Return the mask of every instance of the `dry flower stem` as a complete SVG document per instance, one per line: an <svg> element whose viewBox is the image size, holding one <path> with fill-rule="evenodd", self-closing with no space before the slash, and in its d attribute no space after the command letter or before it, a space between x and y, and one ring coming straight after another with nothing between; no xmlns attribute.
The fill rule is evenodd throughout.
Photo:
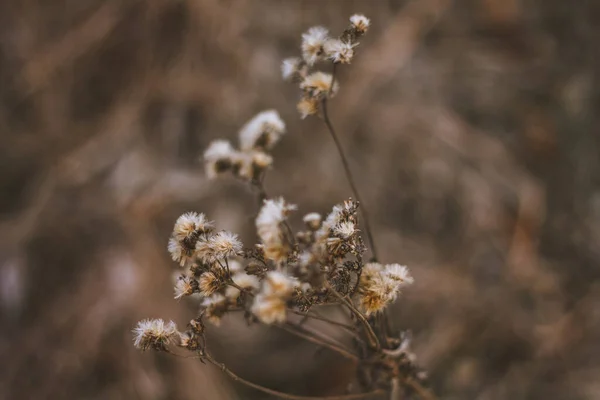
<svg viewBox="0 0 600 400"><path fill-rule="evenodd" d="M255 389L284 399L295 400L343 400L366 399L373 396L385 393L380 389L366 393L332 396L326 396L322 397L314 396L305 396L289 394L271 389L265 387L246 380L240 377L230 370L223 364L217 361L208 353L205 354L205 359L220 369L229 376L236 381L244 384L247 386Z"/></svg>
<svg viewBox="0 0 600 400"><path fill-rule="evenodd" d="M327 106L327 96L322 99L323 117L325 123L334 141L341 159L347 179L356 200L364 205L360 209L364 217L365 229L369 242L372 255L372 260L376 262L378 259L370 224L367 210L362 201L349 166L349 164L342 147L341 143L329 118ZM335 63L332 75L332 85L335 78Z"/></svg>
<svg viewBox="0 0 600 400"><path fill-rule="evenodd" d="M367 332L370 344L378 351L382 348L377 337L369 323L363 314L359 310L355 308L353 304L342 295L334 289L331 285L327 284L327 286L334 295L354 313L357 318L361 321Z"/></svg>
<svg viewBox="0 0 600 400"><path fill-rule="evenodd" d="M291 309L288 309L288 311L300 316L326 322L333 325L339 326L351 332L352 333L356 333L356 329L353 326L345 324L341 322L335 321L319 315L309 313L305 313Z"/></svg>
<svg viewBox="0 0 600 400"><path fill-rule="evenodd" d="M311 335L300 330L295 329L293 328L297 328L293 325L289 325L286 324L282 325L275 325L288 332L320 346L327 348L345 357L354 361L359 361L359 357L347 350L335 344L328 342L321 338Z"/></svg>

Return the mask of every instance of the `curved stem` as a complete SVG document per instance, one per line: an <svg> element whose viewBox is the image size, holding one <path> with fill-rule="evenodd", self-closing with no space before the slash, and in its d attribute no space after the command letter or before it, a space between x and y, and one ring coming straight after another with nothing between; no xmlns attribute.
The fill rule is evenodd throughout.
<svg viewBox="0 0 600 400"><path fill-rule="evenodd" d="M303 396L290 394L267 388L244 379L240 377L230 370L223 364L218 362L208 353L206 352L205 359L220 369L226 374L236 381L241 383L247 386L271 395L290 400L344 400L365 399L372 396L385 393L381 390L377 390L366 393L332 396L319 397L317 396Z"/></svg>
<svg viewBox="0 0 600 400"><path fill-rule="evenodd" d="M342 347L327 341L322 338L315 336L313 336L301 330L293 329L296 328L294 325L289 325L286 324L282 325L275 325L286 331L313 343L327 348L345 357L354 361L358 361L359 357Z"/></svg>
<svg viewBox="0 0 600 400"><path fill-rule="evenodd" d="M331 83L328 95L323 98L322 103L323 119L334 141L344 169L347 180L353 193L354 198L360 203L362 202L359 192L350 169L349 164L338 136L332 124L328 114L327 101L328 97L331 96L334 84L337 64L335 62L333 66ZM372 255L372 261L376 262L378 258L368 214L366 207L363 202L363 207L361 207L361 212L363 216L365 225L365 229L369 242Z"/></svg>
<svg viewBox="0 0 600 400"><path fill-rule="evenodd" d="M359 310L354 307L354 305L338 292L328 283L327 284L328 288L340 301L350 309L357 318L361 321L367 332L370 344L371 344L378 352L381 348L379 341L375 333L367 320L364 316Z"/></svg>
<svg viewBox="0 0 600 400"><path fill-rule="evenodd" d="M356 329L352 326L341 322L335 321L319 315L307 313L305 313L291 309L288 309L288 311L297 315L329 323L330 324L341 327L354 334L356 333Z"/></svg>

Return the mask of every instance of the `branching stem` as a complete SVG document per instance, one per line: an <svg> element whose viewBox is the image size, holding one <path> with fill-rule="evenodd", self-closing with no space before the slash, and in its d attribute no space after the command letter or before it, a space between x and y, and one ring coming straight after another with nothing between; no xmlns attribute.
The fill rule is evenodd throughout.
<svg viewBox="0 0 600 400"><path fill-rule="evenodd" d="M240 377L229 369L223 364L217 361L207 352L204 359L214 365L234 380L252 388L271 395L290 400L345 400L366 399L373 396L383 394L384 392L378 389L367 393L353 394L334 396L326 396L322 397L314 396L307 396L295 395L267 388L244 379Z"/></svg>

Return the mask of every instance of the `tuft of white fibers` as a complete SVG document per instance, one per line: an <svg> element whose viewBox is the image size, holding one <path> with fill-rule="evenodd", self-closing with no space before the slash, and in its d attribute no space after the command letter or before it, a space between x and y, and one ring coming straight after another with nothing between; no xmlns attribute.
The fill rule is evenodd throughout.
<svg viewBox="0 0 600 400"><path fill-rule="evenodd" d="M161 319L146 319L139 322L133 330L134 339L134 346L139 349L146 350L151 347L157 350L164 350L166 346L174 341L178 334L176 324L172 321L166 323Z"/></svg>
<svg viewBox="0 0 600 400"><path fill-rule="evenodd" d="M267 242L275 237L280 235L280 224L284 222L290 212L296 209L296 206L288 203L281 197L278 198L265 200L263 205L256 219L257 232L259 236L263 241L263 243Z"/></svg>
<svg viewBox="0 0 600 400"><path fill-rule="evenodd" d="M361 292L360 303L362 308L365 312L368 315L382 311L388 304L396 299L398 292L398 287L395 281L384 275L380 274L373 277L367 284L361 285Z"/></svg>
<svg viewBox="0 0 600 400"><path fill-rule="evenodd" d="M313 230L313 231L318 229L321 225L322 217L319 213L314 212L306 214L303 218L303 221L307 226L309 229Z"/></svg>
<svg viewBox="0 0 600 400"><path fill-rule="evenodd" d="M281 323L285 322L286 318L286 303L281 298L272 296L267 296L259 293L254 299L251 309L252 313L262 322L266 324L271 324L276 322Z"/></svg>
<svg viewBox="0 0 600 400"><path fill-rule="evenodd" d="M192 258L193 254L189 250L185 248L182 242L177 240L174 237L170 237L168 244L168 252L171 254L172 260L180 264L181 267L185 266L186 263Z"/></svg>
<svg viewBox="0 0 600 400"><path fill-rule="evenodd" d="M323 46L329 37L329 33L327 29L321 26L310 27L308 31L302 34L302 42L301 47L303 59L309 66L313 66L318 61L322 59L324 51Z"/></svg>
<svg viewBox="0 0 600 400"><path fill-rule="evenodd" d="M332 75L330 74L318 71L307 76L300 84L300 88L310 95L308 96L319 98L326 96L330 94L332 96L336 94L339 88L337 81L333 82L333 87L332 84Z"/></svg>
<svg viewBox="0 0 600 400"><path fill-rule="evenodd" d="M370 19L365 16L361 14L355 14L350 17L350 22L352 27L358 34L362 34L366 33L370 25Z"/></svg>
<svg viewBox="0 0 600 400"><path fill-rule="evenodd" d="M318 114L318 98L304 96L297 104L297 109L300 114L301 118L304 119L308 116Z"/></svg>
<svg viewBox="0 0 600 400"><path fill-rule="evenodd" d="M366 284L368 281L373 279L380 274L381 274L384 269L383 265L375 262L371 262L364 265L362 269L361 276L361 284Z"/></svg>
<svg viewBox="0 0 600 400"><path fill-rule="evenodd" d="M180 241L190 237L196 233L203 233L208 231L213 227L212 223L207 220L204 214L195 212L187 212L180 216L175 223L173 231L173 236Z"/></svg>
<svg viewBox="0 0 600 400"><path fill-rule="evenodd" d="M349 64L351 62L354 55L354 49L357 45L357 43L352 43L344 41L337 39L330 39L325 42L324 47L324 51L327 57L328 58L335 63Z"/></svg>
<svg viewBox="0 0 600 400"><path fill-rule="evenodd" d="M287 258L290 249L286 241L284 232L282 230L281 225L285 220L290 211L296 209L296 205L287 204L283 198L265 200L263 206L259 212L256 221L257 232L263 245L264 256L268 259L272 260L278 263L284 262Z"/></svg>
<svg viewBox="0 0 600 400"><path fill-rule="evenodd" d="M220 173L227 171L231 167L232 157L236 154L236 150L232 146L229 141L219 139L211 142L203 155L207 177L211 179L215 177Z"/></svg>
<svg viewBox="0 0 600 400"><path fill-rule="evenodd" d="M206 240L199 240L196 244L196 256L206 263L212 264L216 262L236 255L241 252L243 245L239 239L237 234L225 231L221 231L210 237Z"/></svg>
<svg viewBox="0 0 600 400"><path fill-rule="evenodd" d="M354 235L357 231L357 230L354 223L350 221L345 221L347 222L342 222L337 225L333 228L333 233L338 236L344 239L348 239Z"/></svg>
<svg viewBox="0 0 600 400"><path fill-rule="evenodd" d="M293 80L300 72L302 65L302 60L297 57L290 57L292 58L287 58L283 60L281 67L282 76L284 80L289 81Z"/></svg>
<svg viewBox="0 0 600 400"><path fill-rule="evenodd" d="M253 275L249 275L244 272L240 272L233 275L232 279L234 283L244 289L258 289L260 286L260 282L258 278ZM239 297L240 293L239 289L232 286L228 286L226 290L226 297L230 299L236 299Z"/></svg>
<svg viewBox="0 0 600 400"><path fill-rule="evenodd" d="M218 290L219 290L222 285L221 279L213 272L204 272L199 279L199 288L202 295L206 297L210 296Z"/></svg>
<svg viewBox="0 0 600 400"><path fill-rule="evenodd" d="M297 279L289 276L282 272L278 271L269 271L266 276L263 282L262 293L268 296L274 296L284 298L290 295L295 287L298 283Z"/></svg>
<svg viewBox="0 0 600 400"><path fill-rule="evenodd" d="M252 149L271 149L285 132L285 124L276 110L267 110L258 114L245 124L241 129L239 133L240 147L244 152Z"/></svg>
<svg viewBox="0 0 600 400"><path fill-rule="evenodd" d="M180 276L177 280L175 284L174 291L175 296L174 297L175 299L179 299L185 296L189 296L193 294L195 289L197 285L195 281L192 277L186 276Z"/></svg>
<svg viewBox="0 0 600 400"><path fill-rule="evenodd" d="M391 279L395 281L402 286L409 285L414 283L414 279L411 275L409 269L405 266L396 263L392 264L385 265L384 269L384 273Z"/></svg>
<svg viewBox="0 0 600 400"><path fill-rule="evenodd" d="M221 231L214 235L209 238L209 245L213 251L215 259L219 260L234 256L241 252L243 245L241 241L239 240L238 235L227 231Z"/></svg>

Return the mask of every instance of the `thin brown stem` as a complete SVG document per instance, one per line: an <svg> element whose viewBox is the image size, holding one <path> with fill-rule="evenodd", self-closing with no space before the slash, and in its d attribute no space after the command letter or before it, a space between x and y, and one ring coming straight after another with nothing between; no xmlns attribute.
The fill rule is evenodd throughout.
<svg viewBox="0 0 600 400"><path fill-rule="evenodd" d="M380 395L384 393L381 389L366 393L331 396L307 396L295 395L271 389L265 387L241 378L229 369L223 364L217 361L208 353L206 353L205 360L214 365L234 380L252 388L271 395L279 397L283 399L296 400L344 400L365 399L376 395Z"/></svg>
<svg viewBox="0 0 600 400"><path fill-rule="evenodd" d="M429 400L437 400L437 398L435 394L428 389L421 385L422 384L415 379L411 378L408 378L404 380L405 384L413 389L422 399Z"/></svg>
<svg viewBox="0 0 600 400"><path fill-rule="evenodd" d="M355 308L353 304L342 295L338 292L329 284L327 284L328 287L333 294L345 305L349 308L352 312L362 323L367 333L367 336L372 347L374 347L378 352L381 348L379 341L375 333L367 320L363 314L359 310Z"/></svg>
<svg viewBox="0 0 600 400"><path fill-rule="evenodd" d="M322 346L331 350L345 357L354 361L359 361L359 357L346 349L333 343L331 343L322 338L315 336L311 335L305 331L298 327L290 324L285 324L281 325L275 325L286 331L297 336L315 344Z"/></svg>
<svg viewBox="0 0 600 400"><path fill-rule="evenodd" d="M335 321L319 315L308 313L304 313L296 310L288 309L288 311L297 315L312 319L313 319L329 323L329 324L341 327L354 334L356 333L355 327L346 324L341 322Z"/></svg>
<svg viewBox="0 0 600 400"><path fill-rule="evenodd" d="M323 98L322 103L323 119L334 141L344 169L347 180L351 188L354 198L363 205L360 209L364 219L365 230L367 235L372 255L372 260L376 262L378 259L374 240L367 210L367 208L362 200L355 182L346 156L338 136L332 124L328 114L327 101L327 96ZM332 79L330 87L331 92L335 80L336 66L334 62L333 66Z"/></svg>

